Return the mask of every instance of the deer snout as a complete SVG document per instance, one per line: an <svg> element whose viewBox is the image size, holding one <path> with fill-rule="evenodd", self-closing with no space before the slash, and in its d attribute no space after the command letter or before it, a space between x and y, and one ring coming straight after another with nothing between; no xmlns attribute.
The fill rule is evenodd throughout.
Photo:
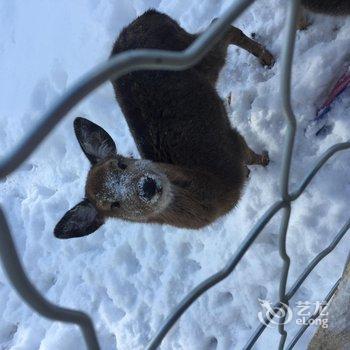
<svg viewBox="0 0 350 350"><path fill-rule="evenodd" d="M145 200L150 201L158 195L162 194L162 187L159 182L155 179L149 176L146 176L141 178L139 182L140 196L145 199Z"/></svg>

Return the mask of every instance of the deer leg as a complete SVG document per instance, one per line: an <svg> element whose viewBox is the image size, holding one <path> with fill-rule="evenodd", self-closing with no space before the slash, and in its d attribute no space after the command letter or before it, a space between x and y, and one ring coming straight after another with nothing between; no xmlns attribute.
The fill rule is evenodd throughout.
<svg viewBox="0 0 350 350"><path fill-rule="evenodd" d="M261 155L256 153L248 147L248 146L244 138L240 135L239 136L239 141L241 145L241 149L243 154L244 160L245 165L260 165L266 167L269 163L269 158L268 153L267 151L263 151Z"/></svg>
<svg viewBox="0 0 350 350"><path fill-rule="evenodd" d="M246 164L249 165L260 165L265 167L266 166L269 164L269 158L268 153L267 151L263 151L261 155L255 153L255 152L248 148L247 152Z"/></svg>
<svg viewBox="0 0 350 350"><path fill-rule="evenodd" d="M250 172L251 172L249 168L246 166L245 165L246 177L247 178L251 177L250 176Z"/></svg>
<svg viewBox="0 0 350 350"><path fill-rule="evenodd" d="M297 26L298 30L306 30L311 24L311 22L309 14L305 9L301 7L299 15L298 20Z"/></svg>
<svg viewBox="0 0 350 350"><path fill-rule="evenodd" d="M232 44L237 46L251 53L259 59L262 65L270 67L274 66L275 60L273 56L264 46L252 39L246 36L238 27L230 26L225 37L224 41L227 45ZM212 24L219 19L218 18L214 18L211 23Z"/></svg>
<svg viewBox="0 0 350 350"><path fill-rule="evenodd" d="M248 37L239 29L233 26L229 27L228 35L229 43L237 46L247 51L257 57L260 61L262 65L270 67L274 65L275 61L273 56L264 46L252 39Z"/></svg>

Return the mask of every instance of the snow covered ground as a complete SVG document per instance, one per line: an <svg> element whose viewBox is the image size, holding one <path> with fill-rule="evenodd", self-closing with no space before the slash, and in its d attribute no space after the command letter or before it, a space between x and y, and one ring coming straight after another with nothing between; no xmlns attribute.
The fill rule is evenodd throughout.
<svg viewBox="0 0 350 350"><path fill-rule="evenodd" d="M263 68L255 57L235 47L229 47L227 64L221 75L218 90L223 98L232 92L230 119L255 151L269 149L271 162L268 168L253 168L243 197L235 210L211 226L199 231L180 230L175 228L110 221L94 234L84 238L65 241L55 239L51 231L64 212L82 198L84 181L89 166L73 134L72 122L75 117L83 115L105 128L115 139L121 153L137 156L137 151L109 84L104 85L79 104L20 169L0 184L0 201L5 208L19 252L30 278L47 298L61 305L86 310L94 319L102 349L143 349L174 306L198 283L224 266L255 222L279 196L279 177L285 128L279 97L280 58L285 18L285 0L258 0L234 23L248 34L255 32L257 40L265 44L276 57L276 65L270 70ZM108 57L113 42L121 29L148 8L154 7L174 17L189 31L196 32L205 29L213 18L220 16L232 1L192 0L122 0L28 1L12 0L0 2L0 156L4 156L35 124L55 99L83 74ZM272 219L232 275L200 298L184 315L163 342L162 349L241 349L258 324L259 298L276 302L282 263L278 254L278 240L279 214ZM344 62L350 61L350 19L314 16L314 23L308 30L298 33L293 72L293 106L299 123L291 178L292 186L296 186L321 153L332 145L349 139L350 121L350 93L345 93L328 115L335 124L332 134L322 139L305 137L303 130L323 100L329 86L341 73ZM341 152L325 166L305 192L294 204L288 236L288 251L292 259L289 287L309 261L332 240L349 215L350 182L349 177L350 152ZM77 327L43 319L22 303L0 271L0 348L17 350L48 349L83 349L84 343ZM349 247L350 239L348 234L330 256L325 259L303 285L292 301L321 301L341 273ZM256 349L276 349L279 337L275 326L265 332L256 345ZM295 348L304 349L315 327L311 329ZM298 328L293 320L286 327L293 335Z"/></svg>

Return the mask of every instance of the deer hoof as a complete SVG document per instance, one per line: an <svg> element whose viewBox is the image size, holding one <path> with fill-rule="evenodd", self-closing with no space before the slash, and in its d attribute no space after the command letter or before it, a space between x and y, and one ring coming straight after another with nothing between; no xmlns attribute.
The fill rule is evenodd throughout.
<svg viewBox="0 0 350 350"><path fill-rule="evenodd" d="M265 48L259 58L262 65L267 67L270 68L275 64L275 61L274 56L267 50Z"/></svg>
<svg viewBox="0 0 350 350"><path fill-rule="evenodd" d="M265 167L269 164L270 161L269 156L267 151L263 151L261 157L261 165Z"/></svg>
<svg viewBox="0 0 350 350"><path fill-rule="evenodd" d="M301 16L298 21L297 25L297 29L301 31L306 30L312 23L310 19L306 16Z"/></svg>
<svg viewBox="0 0 350 350"><path fill-rule="evenodd" d="M250 177L250 173L251 173L250 169L246 166L245 165L246 174L246 178L249 179Z"/></svg>

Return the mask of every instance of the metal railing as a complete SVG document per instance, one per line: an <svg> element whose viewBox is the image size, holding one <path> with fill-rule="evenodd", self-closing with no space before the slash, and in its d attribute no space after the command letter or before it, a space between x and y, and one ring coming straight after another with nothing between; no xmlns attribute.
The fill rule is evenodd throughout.
<svg viewBox="0 0 350 350"><path fill-rule="evenodd" d="M272 205L254 226L225 267L198 285L181 301L166 320L149 345L147 349L155 349L159 346L169 330L181 316L204 292L224 279L232 272L263 229L273 216L281 210L283 211L279 235L279 250L283 265L279 289L279 301L274 307L275 311L282 308L282 302L286 306L306 278L320 261L331 252L350 228L350 218L329 246L313 259L288 292L286 290L290 259L286 251L286 237L291 210L291 203L300 196L319 170L335 153L350 148L350 142L339 143L327 150L310 171L297 189L291 192L288 187L296 128L296 120L291 105L291 70L295 39L297 17L300 0L288 1L288 14L282 60L282 73L280 77L280 86L283 106L287 127L280 183L281 189L281 199ZM201 60L204 56L220 39L226 29L254 0L241 0L234 3L220 19L216 21L185 50L181 52L174 52L158 50L135 50L122 53L103 63L87 74L63 95L59 101L44 115L36 127L30 132L7 158L0 163L0 180L12 173L27 159L70 109L96 88L108 80L117 78L129 72L142 69L175 70L183 70L192 66ZM0 257L6 274L16 291L29 306L48 319L77 324L81 328L88 349L100 349L94 327L90 317L82 312L60 307L51 303L42 296L29 280L19 259L4 212L0 206ZM270 318L265 320L267 325L260 324L244 348L251 349L268 324ZM279 349L284 349L287 335L282 318L279 323L280 342ZM292 349L307 327L303 326L286 348ZM337 287L339 280L325 299L330 299ZM318 314L311 316L316 318Z"/></svg>

